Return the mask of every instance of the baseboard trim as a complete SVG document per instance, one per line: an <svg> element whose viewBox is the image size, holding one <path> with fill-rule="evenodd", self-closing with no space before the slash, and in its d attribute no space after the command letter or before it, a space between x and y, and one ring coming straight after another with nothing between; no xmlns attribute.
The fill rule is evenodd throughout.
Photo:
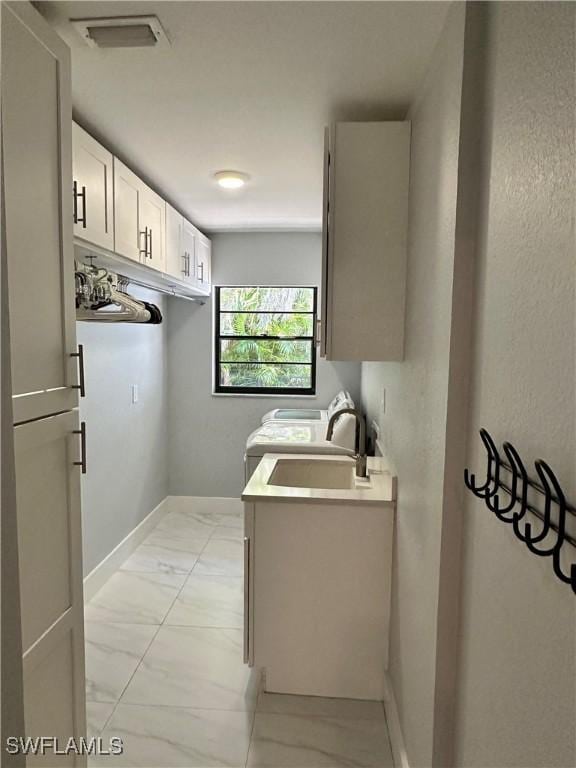
<svg viewBox="0 0 576 768"><path fill-rule="evenodd" d="M384 706L395 768L410 768L398 710L394 694L392 683L388 672L386 672L384 682Z"/></svg>
<svg viewBox="0 0 576 768"><path fill-rule="evenodd" d="M166 497L84 578L84 601L87 602L94 596L147 536L151 531L168 512L170 497Z"/></svg>

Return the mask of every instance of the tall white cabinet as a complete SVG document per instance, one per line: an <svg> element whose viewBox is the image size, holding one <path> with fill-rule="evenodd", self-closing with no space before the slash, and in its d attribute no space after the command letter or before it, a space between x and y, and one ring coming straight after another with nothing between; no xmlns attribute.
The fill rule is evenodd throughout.
<svg viewBox="0 0 576 768"><path fill-rule="evenodd" d="M323 263L321 294L321 354L329 360L354 361L401 361L404 353L404 318L407 248L410 136L410 122L337 123L326 130L324 165Z"/></svg>
<svg viewBox="0 0 576 768"><path fill-rule="evenodd" d="M72 200L72 162L70 62L68 49L29 3L2 3L2 114L7 268L13 405L19 574L23 667L25 731L28 736L53 735L62 740L85 734L84 658L80 481L83 441L78 416L78 353L75 337ZM58 758L58 765L85 765L85 759L71 755ZM47 765L55 765L54 755L35 759Z"/></svg>

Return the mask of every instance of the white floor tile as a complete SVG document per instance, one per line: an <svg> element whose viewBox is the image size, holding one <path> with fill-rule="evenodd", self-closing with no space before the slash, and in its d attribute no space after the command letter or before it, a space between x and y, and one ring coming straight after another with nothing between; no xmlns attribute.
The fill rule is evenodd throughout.
<svg viewBox="0 0 576 768"><path fill-rule="evenodd" d="M376 701L329 698L310 696L287 695L262 692L258 695L257 712L280 714L290 714L306 716L313 716L355 719L367 719L384 720L384 711L382 702Z"/></svg>
<svg viewBox="0 0 576 768"><path fill-rule="evenodd" d="M131 624L87 622L85 629L86 651L86 696L88 701L107 702L116 702L136 669L157 630L156 626L140 624Z"/></svg>
<svg viewBox="0 0 576 768"><path fill-rule="evenodd" d="M329 718L256 713L247 765L251 768L320 768L327 766L334 768L363 768L367 767L394 768L384 720Z"/></svg>
<svg viewBox="0 0 576 768"><path fill-rule="evenodd" d="M243 628L243 577L229 576L215 576L193 571L186 581L171 610L165 620L165 624L185 626Z"/></svg>
<svg viewBox="0 0 576 768"><path fill-rule="evenodd" d="M211 540L220 539L228 540L229 539L242 541L244 537L244 531L242 526L236 527L232 527L224 525L219 525L212 534Z"/></svg>
<svg viewBox="0 0 576 768"><path fill-rule="evenodd" d="M243 664L243 630L164 626L160 629L121 699L123 703L155 705L168 705L215 709L246 710L255 710L260 675Z"/></svg>
<svg viewBox="0 0 576 768"><path fill-rule="evenodd" d="M133 573L121 571L112 576L99 592L95 595L85 609L85 617L87 621L93 621L144 624L161 624L186 578L185 575L154 573Z"/></svg>
<svg viewBox="0 0 576 768"><path fill-rule="evenodd" d="M184 550L179 546L180 542L176 542L176 547L171 544L170 539L166 539L164 544L151 543L147 542L141 544L123 564L121 570L135 572L146 572L182 574L187 575L193 568L204 545L196 545L199 551L195 553Z"/></svg>
<svg viewBox="0 0 576 768"><path fill-rule="evenodd" d="M153 532L161 533L179 539L186 538L206 542L214 530L217 524L198 517L177 511L169 513L163 517Z"/></svg>
<svg viewBox="0 0 576 768"><path fill-rule="evenodd" d="M108 766L131 766L135 768L205 768L217 767L244 768L248 750L253 714L246 712L220 711L183 708L136 706L119 704L103 735L103 739L118 735L124 742L123 756L102 758L101 764Z"/></svg>
<svg viewBox="0 0 576 768"><path fill-rule="evenodd" d="M88 738L96 737L100 735L114 709L115 704L108 702L102 702L86 701L87 732Z"/></svg>
<svg viewBox="0 0 576 768"><path fill-rule="evenodd" d="M243 572L244 544L242 540L228 540L211 539L207 544L199 558L194 572L213 575L242 576Z"/></svg>

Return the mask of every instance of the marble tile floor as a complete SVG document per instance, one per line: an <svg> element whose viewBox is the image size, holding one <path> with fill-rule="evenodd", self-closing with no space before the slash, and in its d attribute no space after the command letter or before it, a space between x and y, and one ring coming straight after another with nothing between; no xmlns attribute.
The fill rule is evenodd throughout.
<svg viewBox="0 0 576 768"><path fill-rule="evenodd" d="M89 736L120 737L125 745L123 755L91 758L90 765L144 768L319 768L394 767L381 703L263 693L259 673L246 667L242 662L243 586L242 503L229 499L196 499L173 497L169 513L86 607L86 693Z"/></svg>

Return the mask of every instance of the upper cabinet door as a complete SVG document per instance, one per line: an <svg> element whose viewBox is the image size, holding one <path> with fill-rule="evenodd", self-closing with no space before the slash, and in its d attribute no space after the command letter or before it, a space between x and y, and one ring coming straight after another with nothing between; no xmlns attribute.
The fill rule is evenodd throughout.
<svg viewBox="0 0 576 768"><path fill-rule="evenodd" d="M71 108L69 50L27 3L2 3L2 115L4 158L5 226L9 303L10 339L14 420L20 422L75 408L78 402L76 360L72 356L76 351L72 216Z"/></svg>
<svg viewBox="0 0 576 768"><path fill-rule="evenodd" d="M114 168L114 229L115 251L119 254L139 262L144 260L144 254L147 249L144 234L140 234L139 212L140 208L140 198L143 184L139 178L118 159L114 158L113 164Z"/></svg>
<svg viewBox="0 0 576 768"><path fill-rule="evenodd" d="M211 284L211 242L207 237L198 232L196 253L197 255L197 267L196 272L198 288L209 293Z"/></svg>
<svg viewBox="0 0 576 768"><path fill-rule="evenodd" d="M183 254L182 243L182 237L183 217L168 202L166 205L166 236L165 243L166 273L180 279L184 279L186 275L186 261Z"/></svg>
<svg viewBox="0 0 576 768"><path fill-rule="evenodd" d="M322 291L323 330L321 352L331 361L401 361L403 357L410 147L410 122L371 122L367 123L336 123L330 130L326 147L324 196L324 237Z"/></svg>
<svg viewBox="0 0 576 768"><path fill-rule="evenodd" d="M74 122L72 127L73 147L73 193L74 235L110 250L114 250L113 207L113 155Z"/></svg>
<svg viewBox="0 0 576 768"><path fill-rule="evenodd" d="M194 226L184 219L183 224L183 240L182 242L183 256L186 263L186 271L185 280L195 285L198 285L197 274L196 268L197 264L198 238L199 234Z"/></svg>
<svg viewBox="0 0 576 768"><path fill-rule="evenodd" d="M165 271L166 267L165 252L165 237L166 203L158 194L141 182L141 190L139 200L139 218L140 236L143 241L141 262L160 271Z"/></svg>

